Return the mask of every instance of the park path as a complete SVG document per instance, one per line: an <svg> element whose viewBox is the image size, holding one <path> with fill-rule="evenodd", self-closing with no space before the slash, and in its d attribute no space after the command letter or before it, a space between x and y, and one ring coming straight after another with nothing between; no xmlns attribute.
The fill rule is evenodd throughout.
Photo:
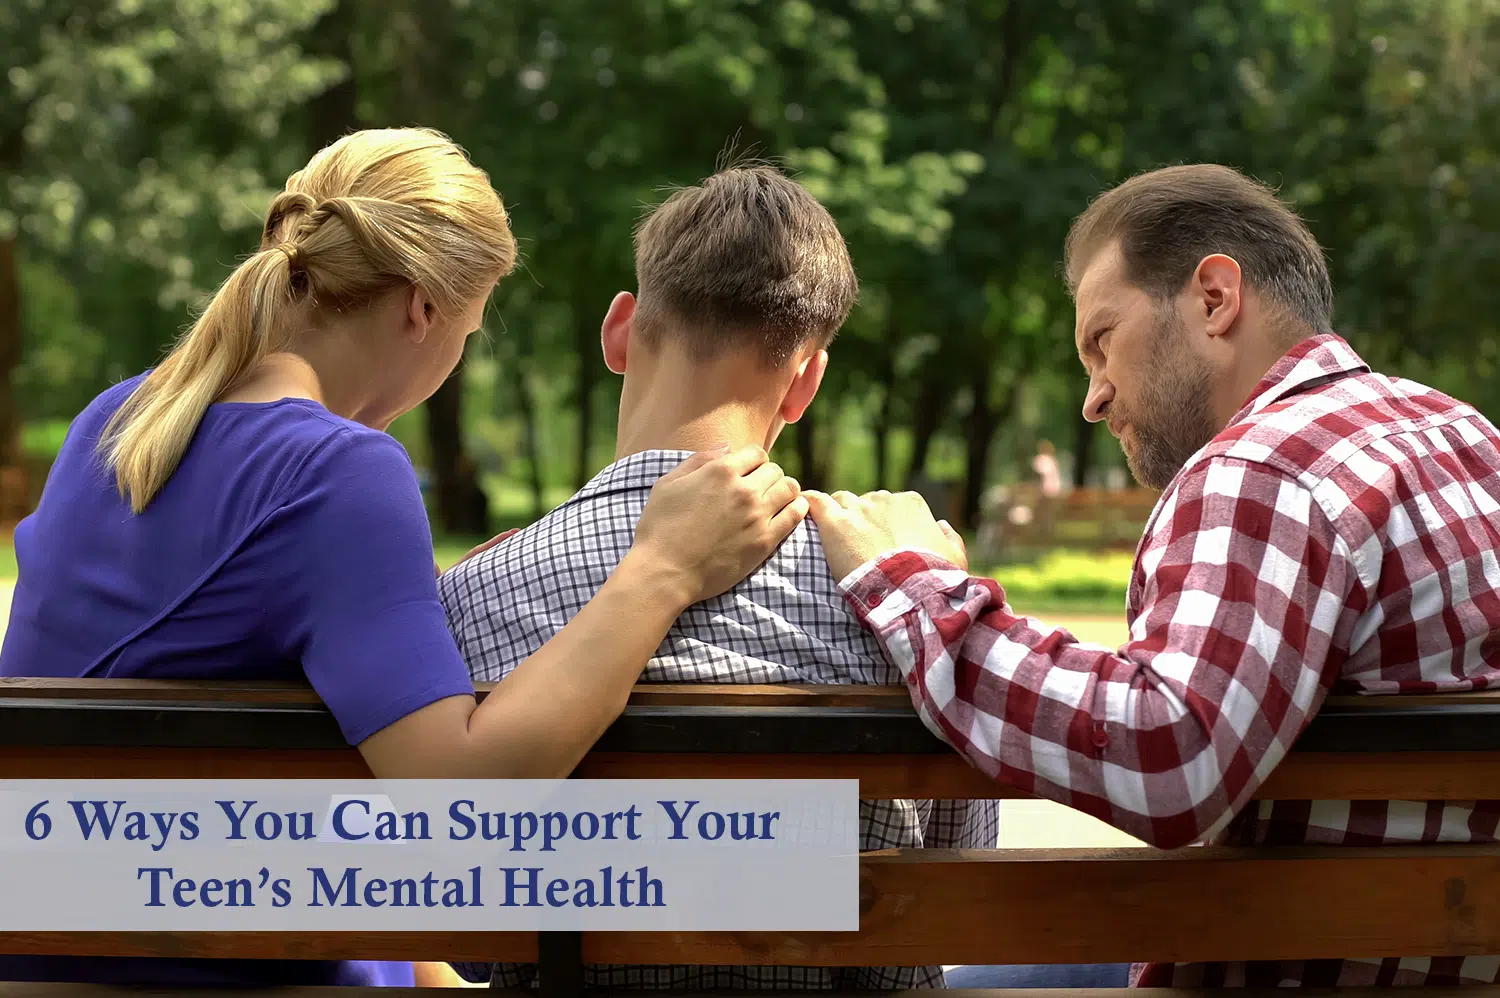
<svg viewBox="0 0 1500 998"><path fill-rule="evenodd" d="M1003 802L1000 845L1006 848L1046 848L1139 846L1138 841L1090 817L1047 801L1015 800ZM1124 638L1125 626L1122 618L1053 616L1047 622L1066 626L1082 640L1117 645ZM14 582L0 580L0 641L9 616Z"/></svg>

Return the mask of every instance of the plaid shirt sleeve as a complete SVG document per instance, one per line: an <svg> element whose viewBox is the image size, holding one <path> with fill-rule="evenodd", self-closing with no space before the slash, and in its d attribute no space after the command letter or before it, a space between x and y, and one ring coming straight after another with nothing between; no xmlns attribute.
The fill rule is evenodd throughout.
<svg viewBox="0 0 1500 998"><path fill-rule="evenodd" d="M1309 490L1289 475L1263 464L1219 456L1201 461L1182 475L1157 509L1138 557L1132 588L1132 639L1116 652L1080 643L1070 633L1013 613L996 581L976 578L931 555L906 550L869 562L840 585L906 679L924 723L987 775L1090 814L1150 843L1169 848L1211 838L1248 801L1320 706L1339 668L1365 594L1357 569L1358 557Z"/></svg>

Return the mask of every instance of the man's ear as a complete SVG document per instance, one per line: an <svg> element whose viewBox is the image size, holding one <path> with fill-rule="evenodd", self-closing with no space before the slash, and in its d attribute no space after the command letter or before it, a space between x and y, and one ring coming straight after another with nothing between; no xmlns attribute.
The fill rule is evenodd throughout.
<svg viewBox="0 0 1500 998"><path fill-rule="evenodd" d="M828 360L828 351L820 349L802 360L792 381L783 398L777 415L787 423L796 423L803 415L817 393L825 374Z"/></svg>
<svg viewBox="0 0 1500 998"><path fill-rule="evenodd" d="M1242 308L1243 280L1241 267L1233 258L1223 254L1212 254L1201 260L1189 283L1189 293L1193 308L1203 325L1203 329L1211 336L1222 336L1230 331Z"/></svg>
<svg viewBox="0 0 1500 998"><path fill-rule="evenodd" d="M408 293L406 303L407 335L415 343L419 344L424 341L436 316L436 308L421 289L414 285Z"/></svg>
<svg viewBox="0 0 1500 998"><path fill-rule="evenodd" d="M630 292L621 291L614 297L601 325L601 345L606 366L614 374L621 375L625 374L629 344L634 332L635 298Z"/></svg>

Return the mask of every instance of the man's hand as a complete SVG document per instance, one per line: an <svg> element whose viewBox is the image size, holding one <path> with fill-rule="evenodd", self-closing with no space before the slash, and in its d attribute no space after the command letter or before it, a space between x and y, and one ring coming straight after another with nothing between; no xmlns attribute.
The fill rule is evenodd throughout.
<svg viewBox="0 0 1500 998"><path fill-rule="evenodd" d="M946 520L935 520L924 499L915 492L893 493L881 491L859 496L843 491L830 495L804 490L810 505L810 516L817 523L828 563L835 578L841 580L863 564L885 553L900 550L922 550L968 570L966 547L961 537Z"/></svg>

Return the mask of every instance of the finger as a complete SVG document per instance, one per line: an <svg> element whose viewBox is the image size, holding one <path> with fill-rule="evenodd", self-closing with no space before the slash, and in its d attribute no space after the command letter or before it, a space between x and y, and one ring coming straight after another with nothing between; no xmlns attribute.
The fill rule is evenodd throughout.
<svg viewBox="0 0 1500 998"><path fill-rule="evenodd" d="M831 499L844 509L852 508L859 501L859 497L853 493L845 490L841 490L831 494Z"/></svg>
<svg viewBox="0 0 1500 998"><path fill-rule="evenodd" d="M802 490L801 497L807 500L809 507L809 514L817 523L826 524L838 518L844 511L844 507L827 494L812 490Z"/></svg>
<svg viewBox="0 0 1500 998"><path fill-rule="evenodd" d="M892 496L887 492L886 496L891 499L902 502L915 509L919 509L927 512L931 515L930 508L925 498L920 493L913 491L908 491Z"/></svg>
<svg viewBox="0 0 1500 998"><path fill-rule="evenodd" d="M951 543L962 553L966 556L966 544L961 534L945 519L938 521L938 526Z"/></svg>
<svg viewBox="0 0 1500 998"><path fill-rule="evenodd" d="M798 496L788 504L771 520L770 527L772 535L778 545L787 538L790 534L809 514L811 505L807 493Z"/></svg>
<svg viewBox="0 0 1500 998"><path fill-rule="evenodd" d="M744 483L752 495L762 495L786 479L783 469L777 463L767 461L744 476Z"/></svg>
<svg viewBox="0 0 1500 998"><path fill-rule="evenodd" d="M690 473L705 466L715 460L721 459L731 452L728 444L719 444L714 447L696 452L679 464L675 469L663 476L663 480L674 479Z"/></svg>
<svg viewBox="0 0 1500 998"><path fill-rule="evenodd" d="M721 458L726 465L738 475L744 476L766 464L768 460L767 452L761 447L752 445L733 450Z"/></svg>
<svg viewBox="0 0 1500 998"><path fill-rule="evenodd" d="M511 528L500 533L472 549L465 555L466 559L497 546L520 532L520 528Z"/></svg>
<svg viewBox="0 0 1500 998"><path fill-rule="evenodd" d="M764 493L763 498L769 505L773 512L778 512L800 495L800 489L794 479L784 477L775 483Z"/></svg>

